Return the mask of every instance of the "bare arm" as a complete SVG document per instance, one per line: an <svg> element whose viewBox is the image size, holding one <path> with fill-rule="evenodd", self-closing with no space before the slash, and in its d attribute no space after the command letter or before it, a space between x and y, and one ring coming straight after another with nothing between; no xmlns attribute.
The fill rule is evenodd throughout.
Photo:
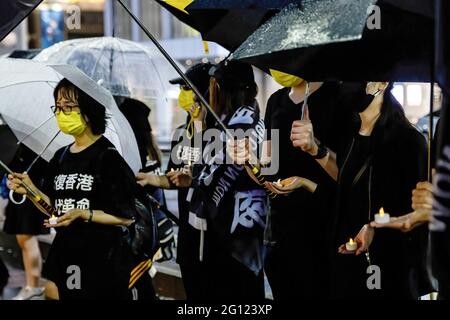
<svg viewBox="0 0 450 320"><path fill-rule="evenodd" d="M313 156L317 155L319 147L314 136L313 126L310 120L302 120L300 121L294 121L292 126L291 135L291 140L294 147L297 147ZM338 169L336 159L336 154L330 150L328 150L328 153L323 159L315 159L327 173L335 180L337 180L338 173Z"/></svg>
<svg viewBox="0 0 450 320"><path fill-rule="evenodd" d="M113 215L106 213L101 210L92 210L92 212L88 210L74 209L67 212L62 216L57 218L57 224L50 224L48 220L45 220L45 227L62 227L67 226L77 219L80 219L86 222L95 223L106 225L123 226L128 226L134 223L132 219L123 218Z"/></svg>
<svg viewBox="0 0 450 320"><path fill-rule="evenodd" d="M316 160L325 171L336 181L338 176L339 170L337 164L336 157L336 153L329 149L327 154L324 158L320 159L316 159ZM308 151L308 153L312 156L316 155L318 152L318 147L316 143L315 143L312 150Z"/></svg>
<svg viewBox="0 0 450 320"><path fill-rule="evenodd" d="M149 185L150 186L166 189L172 189L176 187L171 183L166 175L161 175L163 176L152 174L148 174L140 172L141 173L138 173L136 177L137 179L137 183L143 186Z"/></svg>

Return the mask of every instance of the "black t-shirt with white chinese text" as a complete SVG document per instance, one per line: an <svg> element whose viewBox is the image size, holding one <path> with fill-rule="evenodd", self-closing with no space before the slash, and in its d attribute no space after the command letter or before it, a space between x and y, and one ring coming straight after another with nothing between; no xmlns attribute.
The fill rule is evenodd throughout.
<svg viewBox="0 0 450 320"><path fill-rule="evenodd" d="M56 283L64 299L103 299L107 297L123 299L127 298L127 286L129 277L128 260L129 251L123 241L123 228L116 226L111 226L85 222L77 218L69 227L58 228L44 268L44 274ZM50 198L54 206L61 216L72 208L84 209L101 210L109 214L124 218L132 218L134 213L134 175L125 161L113 147L112 143L103 136L93 144L83 151L72 154L68 148L58 150L49 165L49 170L44 185L44 191ZM81 271L81 289L77 290L65 287L70 266L78 266Z"/></svg>

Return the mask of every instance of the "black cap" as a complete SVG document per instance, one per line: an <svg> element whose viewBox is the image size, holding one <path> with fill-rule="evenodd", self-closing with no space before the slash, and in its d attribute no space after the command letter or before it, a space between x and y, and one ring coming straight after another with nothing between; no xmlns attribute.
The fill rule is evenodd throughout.
<svg viewBox="0 0 450 320"><path fill-rule="evenodd" d="M228 61L224 60L219 64L210 69L210 75L217 79L219 85L231 88L244 88L249 87L255 84L254 73L251 65L244 63L236 61Z"/></svg>
<svg viewBox="0 0 450 320"><path fill-rule="evenodd" d="M209 82L210 78L209 71L213 65L210 63L199 63L189 68L185 73L188 78L197 88L202 94L206 93L209 87ZM187 85L185 81L181 78L176 78L169 81L172 84Z"/></svg>

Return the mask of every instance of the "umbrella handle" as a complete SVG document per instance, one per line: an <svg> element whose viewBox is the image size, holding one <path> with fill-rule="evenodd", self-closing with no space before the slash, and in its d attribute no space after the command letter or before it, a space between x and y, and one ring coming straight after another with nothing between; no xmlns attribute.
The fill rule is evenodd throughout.
<svg viewBox="0 0 450 320"><path fill-rule="evenodd" d="M16 201L14 197L14 191L12 190L10 190L9 194L9 198L11 202L17 205L20 205L24 203L26 199L26 195L22 195L22 199L20 201Z"/></svg>
<svg viewBox="0 0 450 320"><path fill-rule="evenodd" d="M271 190L270 190L264 185L265 179L261 172L260 167L249 163L248 161L245 165L250 167L251 170L255 177L258 181L264 188L268 194L268 196L272 199L276 198L277 196L277 194L272 192Z"/></svg>

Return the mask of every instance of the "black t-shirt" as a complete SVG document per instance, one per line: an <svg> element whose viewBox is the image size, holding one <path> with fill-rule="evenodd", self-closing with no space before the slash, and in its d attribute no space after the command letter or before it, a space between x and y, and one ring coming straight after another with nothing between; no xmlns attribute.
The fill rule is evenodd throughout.
<svg viewBox="0 0 450 320"><path fill-rule="evenodd" d="M54 206L61 215L74 208L83 209L101 210L109 214L124 218L132 218L135 212L134 208L135 180L133 173L125 161L116 150L112 150L113 144L104 137L102 137L93 144L81 152L73 153L67 148L63 148L57 151L49 164L49 171L45 180L43 190L50 198ZM57 233L49 253L43 272L45 276L57 283L66 298L90 297L97 294L101 287L108 291L102 297L123 297L126 293L127 288L123 283L129 279L128 267L129 251L124 247L123 234L123 228L95 223L86 223L78 219L67 227L57 229ZM67 268L72 265L79 265L84 274L81 290L65 290L64 284L67 279Z"/></svg>
<svg viewBox="0 0 450 320"><path fill-rule="evenodd" d="M332 214L333 198L335 183L320 165L308 154L293 146L290 137L293 122L301 119L301 111L303 102L296 104L289 98L290 88L283 88L273 94L268 101L265 117L265 123L267 131L267 139L272 141L272 162L276 150L275 141L270 132L271 128L279 130L279 151L278 155L279 167L278 173L271 180L284 179L293 176L298 176L307 178L318 184L322 192L313 194L304 189L300 189L287 196L279 196L271 200L271 225L274 241L282 237L291 237L292 235L309 237L312 223L320 223L324 217ZM324 83L318 90L311 94L308 100L310 118L313 124L315 137L324 144L334 150L336 144L335 137L339 135L333 128L339 124L336 115L339 90L339 85L335 83ZM305 232L299 232L299 227L303 228Z"/></svg>
<svg viewBox="0 0 450 320"><path fill-rule="evenodd" d="M115 149L111 142L106 137L102 137L82 152L72 153L69 149L63 148L57 151L49 164L49 172L44 183L44 192L49 196L61 216L71 209L85 209L102 210L109 214L124 218L133 218L134 210L133 194L135 190L134 175L122 156ZM84 227L91 224L81 224ZM74 227L81 225L77 223Z"/></svg>
<svg viewBox="0 0 450 320"><path fill-rule="evenodd" d="M194 258L198 256L199 246L200 232L194 228L189 223L189 206L188 195L190 188L178 188L178 203L179 221L177 253L177 262L184 265L189 264L194 264L199 260ZM192 139L188 139L186 132L186 126L182 125L175 130L171 146L171 153L166 172L167 173L173 170L183 169L185 165L197 163L202 160L202 148L205 143L201 140L203 135L196 133Z"/></svg>

